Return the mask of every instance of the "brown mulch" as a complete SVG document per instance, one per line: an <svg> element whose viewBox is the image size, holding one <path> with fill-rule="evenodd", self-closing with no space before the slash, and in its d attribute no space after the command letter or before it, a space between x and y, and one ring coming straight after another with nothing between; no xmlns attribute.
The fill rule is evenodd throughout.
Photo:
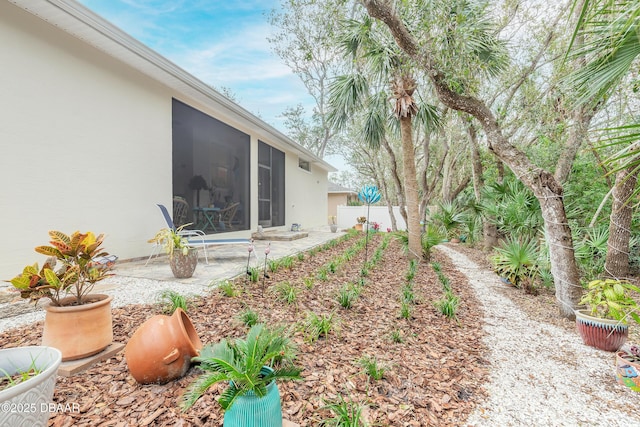
<svg viewBox="0 0 640 427"><path fill-rule="evenodd" d="M303 367L303 381L279 383L284 417L303 426L315 426L332 415L325 407L327 401L336 401L339 396L366 405L365 415L369 422L384 426L450 426L463 424L470 413L486 396L481 386L487 381L486 347L482 343L482 314L477 301L464 276L455 270L446 257L436 253L433 259L442 264L442 270L450 279L453 291L460 299L456 322L441 315L432 303L442 297L442 286L428 263L421 262L413 285L420 302L413 307L411 320L400 318L400 294L409 264L398 242L392 239L380 262L367 276L364 290L351 309L341 309L336 299L337 290L347 283L357 282L363 263L364 251L325 280L315 279L312 290L303 285L304 277L314 277L320 267L341 254L355 243L356 237L311 256L306 252L304 261L296 261L292 270L279 270L263 283L246 283L245 277L237 280L241 295L229 299L218 292L193 301L188 313L203 343L217 342L220 338L243 336L248 329L237 319L239 314L248 307L260 314L260 320L269 324L300 325L310 310L320 315L335 312L339 320L339 331L312 343L305 342L303 332L296 328L293 337L298 346L297 364ZM181 379L162 385L140 385L129 375L124 357L122 353L70 378L58 377L54 398L58 404L79 404L78 413L62 412L52 415L49 426L185 426L222 425L222 410L215 400L223 386L211 388L189 411L181 412L178 404L185 389L200 372L195 366ZM144 321L160 311L157 305L134 305L113 310L114 340L123 344ZM0 334L0 347L39 344L43 324L39 323L27 328L13 329ZM276 299L270 287L286 279L300 289L296 303L290 305ZM387 370L382 380L374 381L366 377L357 361L364 356L375 357ZM369 244L369 260L383 239L378 233ZM394 343L389 336L394 329L402 332L403 343Z"/></svg>

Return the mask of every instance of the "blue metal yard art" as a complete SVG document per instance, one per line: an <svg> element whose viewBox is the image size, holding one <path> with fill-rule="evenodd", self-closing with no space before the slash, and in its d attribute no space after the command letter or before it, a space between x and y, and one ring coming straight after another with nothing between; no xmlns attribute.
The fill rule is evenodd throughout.
<svg viewBox="0 0 640 427"><path fill-rule="evenodd" d="M378 190L377 186L369 185L365 185L358 194L360 200L367 205L367 228L365 239L365 266L367 261L368 255L368 242L369 230L368 226L369 222L369 215L370 205L376 203L381 199L381 195Z"/></svg>

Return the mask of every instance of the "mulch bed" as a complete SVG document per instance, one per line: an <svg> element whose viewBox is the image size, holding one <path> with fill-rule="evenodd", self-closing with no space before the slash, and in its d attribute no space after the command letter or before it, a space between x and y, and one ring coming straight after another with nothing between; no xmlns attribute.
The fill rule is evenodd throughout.
<svg viewBox="0 0 640 427"><path fill-rule="evenodd" d="M304 286L303 278L316 276L318 269L356 243L357 237L312 255L307 252L303 261L296 261L291 269L278 270L263 282L247 283L245 278L236 279L237 287L244 291L231 299L214 290L209 296L193 300L188 313L203 343L213 343L224 337L245 336L247 329L237 317L247 307L258 313L261 321L273 325L300 325L310 311L320 314L336 313L339 323L339 331L312 343L306 342L301 328L293 328L293 338L298 346L297 364L303 368L303 381L279 383L284 417L303 426L314 426L333 415L325 407L327 401L335 402L339 397L366 405L365 414L367 420L376 425L409 426L462 425L470 413L486 396L482 386L487 380L488 366L484 357L488 351L482 342L482 317L478 303L464 276L455 270L446 257L436 253L433 260L439 262L445 275L449 277L453 291L460 299L456 322L441 315L432 303L443 295L442 287L429 263L421 262L413 285L420 302L413 306L412 319L400 318L400 296L409 264L398 242L392 239L381 260L368 274L363 291L351 309L343 309L336 300L338 289L359 279L364 260L364 250L324 281L315 278L312 290ZM193 366L184 378L162 385L140 385L129 375L123 353L121 353L71 378L58 377L54 399L59 404L79 404L78 413L61 412L52 416L48 425L59 426L185 426L222 425L222 411L216 400L223 385L213 387L189 411L181 412L178 406L183 392L201 371ZM158 305L134 305L113 310L114 340L124 343L145 320L160 311ZM42 328L40 323L26 328L13 329L0 334L1 347L39 344ZM300 289L296 304L287 304L275 297L271 286L286 280ZM364 356L375 357L379 364L387 367L384 379L377 381L369 379L357 361ZM382 242L383 236L375 233L369 243L369 259ZM400 331L403 343L394 343L391 339L391 331Z"/></svg>

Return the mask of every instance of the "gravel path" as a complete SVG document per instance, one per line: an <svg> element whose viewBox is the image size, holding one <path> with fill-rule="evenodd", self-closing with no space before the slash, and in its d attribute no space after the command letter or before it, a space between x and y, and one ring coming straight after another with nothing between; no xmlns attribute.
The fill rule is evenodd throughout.
<svg viewBox="0 0 640 427"><path fill-rule="evenodd" d="M491 350L489 360L491 367L490 382L486 387L490 398L469 417L468 425L478 426L640 426L639 394L615 382L615 358L613 354L597 350L584 345L577 333L570 333L558 327L530 319L512 301L501 294L498 289L504 286L494 273L481 268L464 255L447 246L439 245L437 249L449 256L459 270L466 275L482 305L485 315L485 343Z"/></svg>

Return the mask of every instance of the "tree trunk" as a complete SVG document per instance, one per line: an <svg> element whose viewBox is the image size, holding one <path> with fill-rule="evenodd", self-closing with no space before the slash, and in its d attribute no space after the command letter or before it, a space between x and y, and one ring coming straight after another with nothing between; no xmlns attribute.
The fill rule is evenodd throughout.
<svg viewBox="0 0 640 427"><path fill-rule="evenodd" d="M415 259L420 260L422 257L421 235L418 211L419 207L415 161L413 140L412 127L412 119L410 115L406 117L400 117L401 132L403 159L404 184L407 207L407 223L409 254L409 259Z"/></svg>
<svg viewBox="0 0 640 427"><path fill-rule="evenodd" d="M631 167L620 171L616 175L615 186L613 192L613 200L612 211L610 216L609 235L607 246L608 247L605 264L605 272L610 276L616 278L626 277L629 273L629 252L630 230L632 219L633 208L630 199L634 192L637 182L638 174L640 170Z"/></svg>
<svg viewBox="0 0 640 427"><path fill-rule="evenodd" d="M467 127L467 132L469 136L471 144L471 150L472 166L474 193L477 202L480 203L482 198L482 190L484 186L483 169L480 153L477 140L477 133L475 128L471 123ZM491 251L498 243L498 232L497 227L494 222L491 221L483 215L482 217L483 237L483 247L486 252Z"/></svg>
<svg viewBox="0 0 640 427"><path fill-rule="evenodd" d="M398 171L398 165L395 153L393 150L387 139L383 138L381 143L387 152L390 158L392 176L397 190L398 203L401 216L402 216L406 224L408 224L408 219L407 215L405 198L405 194Z"/></svg>

